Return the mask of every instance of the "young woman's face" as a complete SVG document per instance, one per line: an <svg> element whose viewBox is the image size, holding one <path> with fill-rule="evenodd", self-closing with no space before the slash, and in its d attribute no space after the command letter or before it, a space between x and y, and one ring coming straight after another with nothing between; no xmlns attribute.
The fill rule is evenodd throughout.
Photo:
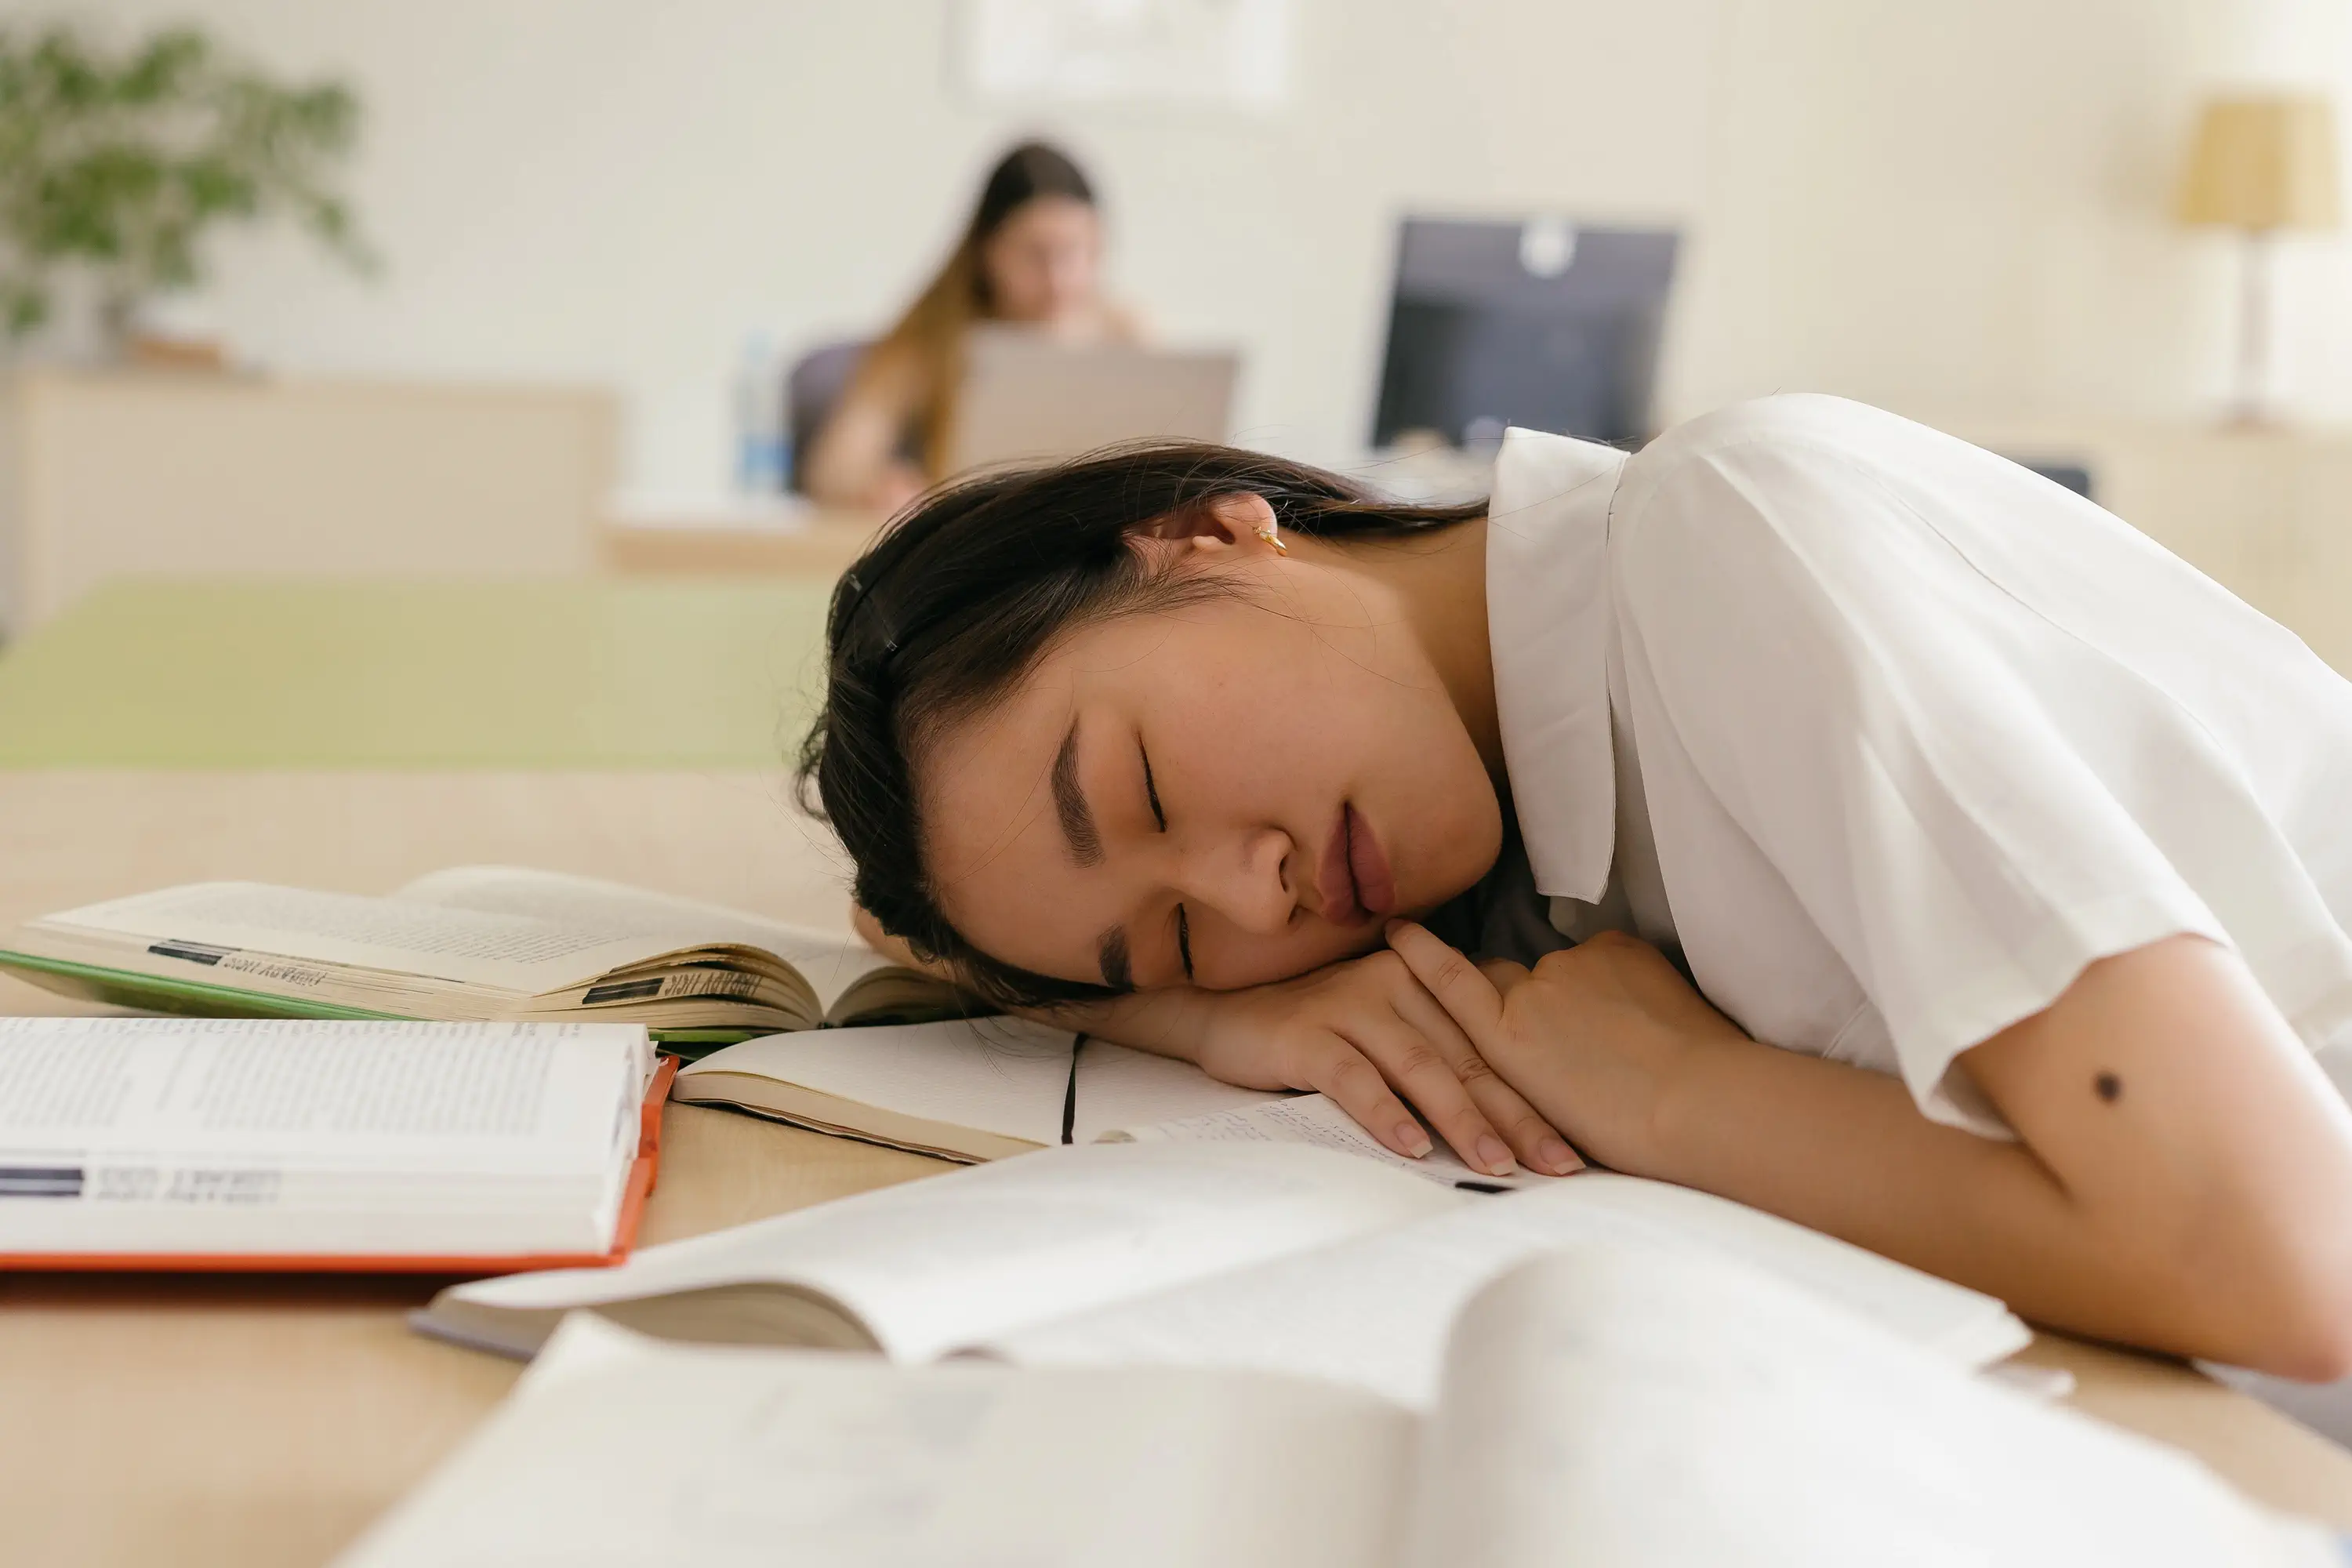
<svg viewBox="0 0 2352 1568"><path fill-rule="evenodd" d="M1047 195L1031 199L1016 208L983 244L981 259L988 279L990 306L995 317L1011 321L1048 325L1078 315L1094 305L1097 292L1100 244L1099 222L1092 205L1069 196Z"/></svg>
<svg viewBox="0 0 2352 1568"><path fill-rule="evenodd" d="M1424 912L1472 886L1492 865L1502 837L1499 802L1469 733L1423 651L1381 591L1333 551L1298 549L1284 559L1244 532L1238 540L1147 542L1240 591L1167 612L1125 616L1068 636L1003 704L939 738L918 762L927 852L946 916L968 941L998 960L1063 979L1148 988L1189 983L1223 990L1289 976L1380 945L1386 917Z"/></svg>

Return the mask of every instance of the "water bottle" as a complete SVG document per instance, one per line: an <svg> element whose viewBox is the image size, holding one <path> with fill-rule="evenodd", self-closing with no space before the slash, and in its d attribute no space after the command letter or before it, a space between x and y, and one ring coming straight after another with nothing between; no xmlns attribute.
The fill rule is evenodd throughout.
<svg viewBox="0 0 2352 1568"><path fill-rule="evenodd" d="M764 331L746 333L739 353L733 390L735 480L736 490L746 499L772 498L784 489L789 471L789 438L784 421L782 376L773 341Z"/></svg>

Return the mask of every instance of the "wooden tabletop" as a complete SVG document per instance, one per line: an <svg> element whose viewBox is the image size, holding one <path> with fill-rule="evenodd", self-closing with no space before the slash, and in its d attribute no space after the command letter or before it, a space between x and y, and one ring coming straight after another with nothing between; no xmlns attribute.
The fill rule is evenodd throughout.
<svg viewBox="0 0 2352 1568"><path fill-rule="evenodd" d="M446 1454L510 1387L514 1364L414 1337L402 1319L437 1282L362 1279L18 1276L0 1281L0 1559L32 1563L315 1564L328 1558ZM788 813L779 776L748 773L130 772L53 769L0 773L0 929L37 912L179 880L233 876L374 892L440 866L493 859L604 876L801 921L841 923L846 906L824 839ZM2079 1408L2189 1448L2257 1498L2352 1528L2352 1457L2272 1411L2178 1365L2044 1335L2029 1356L2075 1372ZM700 1109L671 1106L646 1240L670 1239L943 1169L940 1163ZM73 1011L61 998L0 978L0 1014Z"/></svg>

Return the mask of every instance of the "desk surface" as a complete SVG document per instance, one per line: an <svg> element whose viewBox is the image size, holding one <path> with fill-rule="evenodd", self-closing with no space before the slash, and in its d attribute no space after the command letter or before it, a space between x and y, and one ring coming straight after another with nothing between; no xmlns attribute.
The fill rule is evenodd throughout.
<svg viewBox="0 0 2352 1568"><path fill-rule="evenodd" d="M826 582L658 578L483 583L116 582L0 654L0 767L753 768L774 765L796 738L819 689Z"/></svg>
<svg viewBox="0 0 2352 1568"><path fill-rule="evenodd" d="M33 1277L0 1280L0 1507L12 1562L301 1565L323 1561L425 1473L485 1415L513 1381L514 1366L408 1335L400 1315L430 1289L419 1282L287 1279ZM774 775L716 773L151 773L54 770L0 773L0 924L99 897L196 877L237 875L375 891L439 866L492 858L602 875L804 921L840 922L844 899L821 839L787 813ZM2257 1497L2352 1528L2352 1457L2266 1408L2173 1364L2044 1335L2031 1356L2076 1373L2080 1408L2189 1448ZM669 1239L937 1170L939 1163L708 1110L670 1107L662 1181L647 1215L647 1239ZM0 979L0 1014L68 1010L61 999Z"/></svg>

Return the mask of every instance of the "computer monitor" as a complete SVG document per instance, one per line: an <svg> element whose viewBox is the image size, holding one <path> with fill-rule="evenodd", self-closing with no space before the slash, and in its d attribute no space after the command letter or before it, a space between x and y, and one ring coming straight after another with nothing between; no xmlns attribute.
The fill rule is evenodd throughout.
<svg viewBox="0 0 2352 1568"><path fill-rule="evenodd" d="M1662 328L1678 247L1676 232L1582 226L1559 217L1537 217L1520 221L1404 220L1401 227L1396 276L1372 441L1387 447L1410 431L1433 431L1454 445L1473 446L1497 439L1507 424L1602 441L1636 444L1652 435L1652 402Z"/></svg>

